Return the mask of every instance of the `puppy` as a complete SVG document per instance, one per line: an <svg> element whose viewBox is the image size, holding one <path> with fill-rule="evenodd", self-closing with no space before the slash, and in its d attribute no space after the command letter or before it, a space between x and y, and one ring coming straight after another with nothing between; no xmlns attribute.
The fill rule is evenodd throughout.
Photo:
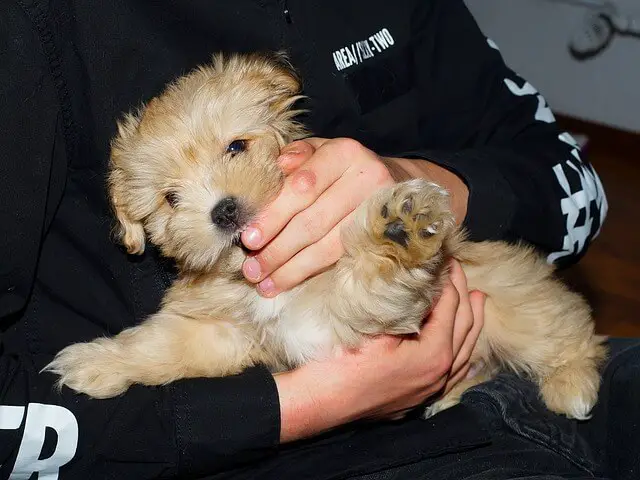
<svg viewBox="0 0 640 480"><path fill-rule="evenodd" d="M186 377L210 377L232 375L260 362L279 372L328 355L337 346L357 346L366 335L419 333L423 317L439 295L451 256L461 261L470 288L486 292L485 323L471 360L482 368L475 377L464 381L426 411L427 417L458 402L462 392L506 369L528 376L538 383L543 400L552 411L585 420L596 401L600 380L599 369L606 355L603 338L596 336L586 301L553 278L553 269L531 248L498 242L469 243L456 227L445 189L424 180L411 180L381 190L358 208L355 219L341 231L346 254L329 270L272 299L263 298L242 278L241 267L246 255L238 239L244 227L279 193L285 179L276 162L281 146L306 134L294 118L302 84L283 56L245 55L215 56L213 62L178 79L139 112L125 116L113 141L109 182L110 196L119 225L119 236L130 254L142 254L147 237L179 266L179 277L167 292L159 313L113 337L72 345L62 350L45 369L60 376L59 384L99 399L120 395L132 384L161 385Z"/></svg>

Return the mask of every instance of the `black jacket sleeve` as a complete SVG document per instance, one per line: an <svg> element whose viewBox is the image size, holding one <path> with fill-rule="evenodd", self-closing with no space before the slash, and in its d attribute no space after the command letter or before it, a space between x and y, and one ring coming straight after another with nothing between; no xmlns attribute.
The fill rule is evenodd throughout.
<svg viewBox="0 0 640 480"><path fill-rule="evenodd" d="M65 389L60 393L54 388L55 376L39 371L53 358L6 344L6 329L18 321L32 288L41 242L62 192L70 141L70 113L64 108L65 86L59 71L59 54L53 36L59 34L47 26L47 17L28 2L0 2L0 116L2 123L0 134L0 186L3 192L0 207L0 332L5 332L5 344L0 333L0 478L31 478L34 471L60 478L162 478L210 473L255 460L269 453L279 442L280 419L277 389L273 377L264 368L256 368L237 376L220 379L185 380L160 388L133 387L121 397L103 401L93 400ZM50 322L65 321L51 317Z"/></svg>
<svg viewBox="0 0 640 480"><path fill-rule="evenodd" d="M255 461L265 456L278 444L279 422L277 395L272 377L265 369L255 368L237 376L220 379L196 379L179 381L162 388L131 387L122 397L106 400L93 400L65 389L59 394L53 384L56 379L53 375L38 373L51 358L39 355L18 356L2 354L0 358L0 478L30 478L33 472L52 475L59 474L59 479L102 478L188 478L210 474Z"/></svg>
<svg viewBox="0 0 640 480"><path fill-rule="evenodd" d="M467 216L464 223L474 240L495 239L524 240L536 246L546 254L549 262L564 265L576 262L599 231L607 211L607 202L600 180L591 165L583 157L572 137L559 129L545 100L533 87L506 66L495 43L483 35L462 0L436 0L422 3L421 11L415 15L414 43L417 83L423 91L424 101L429 103L430 118L420 120L437 134L427 140L430 148L407 155L427 159L456 173L466 182L470 192Z"/></svg>

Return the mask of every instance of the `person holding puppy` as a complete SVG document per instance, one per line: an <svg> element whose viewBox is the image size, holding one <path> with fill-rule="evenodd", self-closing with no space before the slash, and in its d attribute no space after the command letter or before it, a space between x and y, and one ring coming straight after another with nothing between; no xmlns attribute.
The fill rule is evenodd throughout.
<svg viewBox="0 0 640 480"><path fill-rule="evenodd" d="M242 270L263 296L274 297L336 262L343 252L338 233L354 209L381 187L411 176L428 178L450 190L455 215L475 239L524 240L538 247L552 262L565 266L580 259L601 227L608 206L600 182L571 137L558 129L542 95L506 67L495 44L482 35L461 0L436 0L389 6L386 2L356 1L317 5L304 2L169 2L158 5L120 0L112 2L3 2L0 32L3 47L2 112L6 122L0 140L5 157L0 175L5 194L1 215L0 317L3 321L0 366L0 477L8 478L114 478L514 478L623 477L636 469L638 440L628 428L637 417L639 351L629 342L606 370L600 401L590 422L579 424L546 412L530 384L506 375L474 390L457 406L425 421L415 417L413 408L436 397L473 372L468 358L483 326L483 295L468 291L460 266L453 264L450 279L418 338L376 337L361 349L275 376L259 366L234 377L178 381L159 388L134 387L118 398L99 401L54 388L55 377L40 371L63 346L125 329L154 312L174 272L151 247L141 259L128 258L110 239L111 215L105 199L105 172L117 116L155 95L169 81L220 51L287 50L303 78L309 112L303 120L315 136L286 146L278 160L288 179L278 198L243 235L242 242L255 253Z"/></svg>

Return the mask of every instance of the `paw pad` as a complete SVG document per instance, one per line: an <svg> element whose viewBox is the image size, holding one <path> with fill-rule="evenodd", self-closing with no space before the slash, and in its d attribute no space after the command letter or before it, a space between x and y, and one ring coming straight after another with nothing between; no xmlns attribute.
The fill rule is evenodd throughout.
<svg viewBox="0 0 640 480"><path fill-rule="evenodd" d="M378 215L380 226L378 234L387 241L391 241L407 250L417 247L421 249L426 246L425 241L429 242L431 237L440 236L444 232L451 216L446 198L446 192L435 184L413 180L403 184L399 184L389 190L388 195L383 204L379 206Z"/></svg>
<svg viewBox="0 0 640 480"><path fill-rule="evenodd" d="M407 248L409 241L409 236L405 228L403 221L398 219L388 224L387 225L384 232L384 236L389 239Z"/></svg>

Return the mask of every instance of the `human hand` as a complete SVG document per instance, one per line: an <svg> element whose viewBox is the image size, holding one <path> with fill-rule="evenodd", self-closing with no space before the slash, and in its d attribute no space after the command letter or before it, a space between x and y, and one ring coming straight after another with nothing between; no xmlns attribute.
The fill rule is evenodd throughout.
<svg viewBox="0 0 640 480"><path fill-rule="evenodd" d="M380 157L354 140L345 138L333 139L312 138L295 142L286 147L279 158L279 162L287 177L281 193L266 209L257 220L242 233L242 241L247 248L260 251L245 260L243 270L245 277L250 281L258 284L258 290L263 296L272 297L333 265L344 253L340 235L341 226L350 220L356 208L378 190L394 183L392 176Z"/></svg>
<svg viewBox="0 0 640 480"><path fill-rule="evenodd" d="M340 228L351 219L354 210L378 190L400 181L416 177L428 178L450 191L452 207L457 223L461 223L466 213L468 191L463 181L455 174L426 160L381 157L354 140L346 138L329 139L310 138L289 144L283 150L278 160L287 178L279 196L242 235L242 241L246 247L257 252L244 261L243 272L247 280L258 284L258 290L263 296L272 297L299 284L304 280L326 269L338 261L344 252L340 236Z"/></svg>
<svg viewBox="0 0 640 480"><path fill-rule="evenodd" d="M276 375L281 407L281 441L285 442L314 435L351 421L362 419L398 419L433 395L447 392L466 376L470 369L469 360L484 322L484 295L479 292L468 293L465 274L458 263L453 261L450 277L444 287L441 297L428 317L419 335L408 337L383 335L369 339L357 350L340 352L335 356L324 361L310 363L296 370Z"/></svg>

